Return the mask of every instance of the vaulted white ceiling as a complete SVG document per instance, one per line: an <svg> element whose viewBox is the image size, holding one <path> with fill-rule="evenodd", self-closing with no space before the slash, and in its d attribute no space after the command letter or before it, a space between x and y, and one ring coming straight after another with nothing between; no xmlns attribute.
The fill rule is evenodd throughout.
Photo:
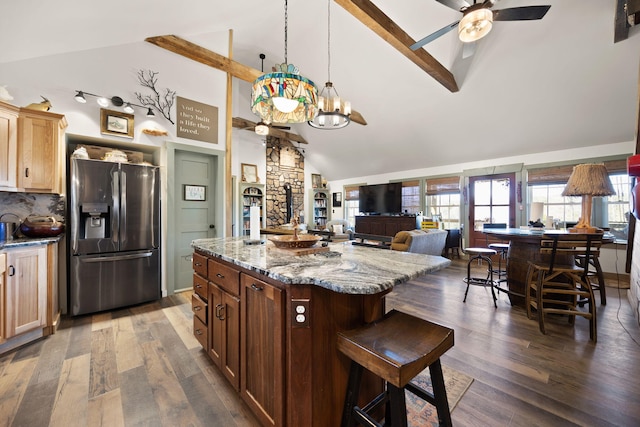
<svg viewBox="0 0 640 427"><path fill-rule="evenodd" d="M553 6L541 21L497 22L471 58L463 60L455 30L424 47L427 51L453 72L461 90L453 94L338 5L331 3L331 79L337 89L369 123L365 126L354 124L337 131L316 130L302 123L291 128L310 142L305 155L329 180L565 149L591 146L635 140L640 50L640 26L631 28L628 40L613 44L615 0L499 0L494 8L547 4ZM136 42L155 35L175 34L188 40L202 34L233 29L233 59L260 70L259 53L266 54L265 69L284 61L284 0L187 1L161 0L114 0L100 4L83 0L52 2L25 0L5 3L0 16L0 37L3 41L0 63L54 54ZM327 0L288 0L288 62L296 65L321 88L328 77L327 50ZM433 0L376 0L372 1L415 40L459 19L461 14ZM249 107L249 84L240 82L242 99L235 100L235 114L255 121Z"/></svg>

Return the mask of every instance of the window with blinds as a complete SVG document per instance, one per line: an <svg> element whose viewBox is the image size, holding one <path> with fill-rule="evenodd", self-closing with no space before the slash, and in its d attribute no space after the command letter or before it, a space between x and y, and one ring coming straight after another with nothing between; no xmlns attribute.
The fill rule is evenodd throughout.
<svg viewBox="0 0 640 427"><path fill-rule="evenodd" d="M560 226L577 222L581 213L581 197L565 197L561 195L575 165L567 165L528 169L527 179L528 189L529 217L531 217L531 203L542 204L543 211L541 220L552 218L555 223ZM602 211L603 223L599 225L611 228L612 232L621 238L626 238L626 231L628 226L629 180L626 167L626 159L620 159L594 163L604 163L617 194L603 199ZM538 218L529 218L530 221Z"/></svg>
<svg viewBox="0 0 640 427"><path fill-rule="evenodd" d="M420 210L420 182L417 180L413 180L409 181L402 181L402 212L410 214L417 214Z"/></svg>

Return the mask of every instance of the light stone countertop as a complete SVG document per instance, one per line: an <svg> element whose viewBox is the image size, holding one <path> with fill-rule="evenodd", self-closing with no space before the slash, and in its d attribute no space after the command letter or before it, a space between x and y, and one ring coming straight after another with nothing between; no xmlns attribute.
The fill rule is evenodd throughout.
<svg viewBox="0 0 640 427"><path fill-rule="evenodd" d="M64 233L57 236L50 237L36 238L21 237L0 242L0 250L4 249L8 249L18 247L32 246L43 245L59 242L64 237Z"/></svg>
<svg viewBox="0 0 640 427"><path fill-rule="evenodd" d="M267 240L266 236L260 236L265 243L252 245L245 244L246 237L219 238L194 240L191 244L193 248L213 257L223 260L287 284L310 284L323 287L336 292L352 294L376 294L419 276L450 266L450 260L444 257L418 254L353 245L349 242L339 243L329 243L330 252L299 256L291 255L284 250L275 248L272 243Z"/></svg>

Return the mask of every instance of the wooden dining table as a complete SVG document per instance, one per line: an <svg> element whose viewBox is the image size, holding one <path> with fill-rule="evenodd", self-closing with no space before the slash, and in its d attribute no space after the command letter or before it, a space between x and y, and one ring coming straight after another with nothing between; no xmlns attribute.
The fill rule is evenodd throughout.
<svg viewBox="0 0 640 427"><path fill-rule="evenodd" d="M491 238L503 241L508 241L510 244L507 254L507 281L508 289L501 289L506 291L513 306L525 307L525 299L526 279L529 261L537 262L543 260L540 250L540 243L546 231L545 229L521 228L505 228L501 229L487 229L482 232ZM603 238L603 243L612 243L614 240L613 235L605 234ZM549 232L558 233L570 233L565 230L549 230Z"/></svg>

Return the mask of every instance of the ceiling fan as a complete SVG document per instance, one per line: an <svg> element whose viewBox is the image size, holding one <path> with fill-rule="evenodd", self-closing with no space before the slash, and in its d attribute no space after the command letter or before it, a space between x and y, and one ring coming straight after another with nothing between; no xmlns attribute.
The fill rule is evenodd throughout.
<svg viewBox="0 0 640 427"><path fill-rule="evenodd" d="M497 0L486 0L482 2L470 4L464 0L435 0L446 6L459 11L463 13L463 17L459 20L450 24L418 41L409 47L412 50L416 50L445 34L457 27L460 40L466 43L473 42L487 35L491 30L493 21L508 21L531 20L538 20L543 18L551 6L550 5L517 7L495 10L491 10Z"/></svg>

